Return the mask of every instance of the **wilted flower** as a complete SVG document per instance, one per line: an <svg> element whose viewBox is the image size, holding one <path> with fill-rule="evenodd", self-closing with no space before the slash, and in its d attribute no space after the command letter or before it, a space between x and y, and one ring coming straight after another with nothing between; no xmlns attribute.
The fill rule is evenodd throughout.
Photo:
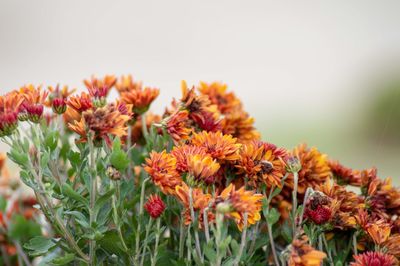
<svg viewBox="0 0 400 266"><path fill-rule="evenodd" d="M166 207L166 206L162 200L158 195L153 195L155 194L151 195L150 196L148 200L144 205L145 210L146 210L153 219L156 219L161 216L164 211Z"/></svg>
<svg viewBox="0 0 400 266"><path fill-rule="evenodd" d="M232 161L237 160L240 158L239 154L239 150L242 144L237 143L236 139L229 135L224 135L220 132L209 132L203 131L199 133L194 133L191 142L194 145L206 148L207 153L211 155L215 159L222 161Z"/></svg>
<svg viewBox="0 0 400 266"><path fill-rule="evenodd" d="M235 220L238 226L241 231L244 225L245 213L247 214L247 224L250 225L254 224L261 219L260 213L262 206L262 201L263 195L255 193L254 191L246 191L244 186L237 190L231 183L228 187L224 189L218 197L217 201L219 202L224 201L228 203L232 206L232 210L229 213L225 214Z"/></svg>
<svg viewBox="0 0 400 266"><path fill-rule="evenodd" d="M356 260L349 265L353 266L393 266L398 265L398 261L397 260L394 256L380 252L376 251L369 251L363 253L359 255L354 255L354 258Z"/></svg>
<svg viewBox="0 0 400 266"><path fill-rule="evenodd" d="M165 150L160 153L155 152L151 152L149 158L146 159L146 164L144 168L146 172L150 175L154 184L160 188L163 193L168 194L175 194L175 187L181 184L182 180L176 168L176 158L169 154Z"/></svg>
<svg viewBox="0 0 400 266"><path fill-rule="evenodd" d="M300 239L295 239L292 243L289 249L290 251L290 256L288 262L288 266L318 266L322 265L322 263L326 255L325 253L314 249L313 247L308 244L308 240L306 236L304 236Z"/></svg>

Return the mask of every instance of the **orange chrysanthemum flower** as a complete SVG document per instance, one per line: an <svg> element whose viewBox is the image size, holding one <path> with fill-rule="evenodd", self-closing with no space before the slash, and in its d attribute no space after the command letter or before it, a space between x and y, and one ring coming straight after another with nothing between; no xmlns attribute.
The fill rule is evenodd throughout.
<svg viewBox="0 0 400 266"><path fill-rule="evenodd" d="M240 110L242 108L242 104L240 100L236 96L233 92L226 92L227 88L227 85L222 83L216 82L210 83L200 82L200 85L198 89L202 95L207 95L212 103L218 106L219 111L223 114L231 113L236 110Z"/></svg>
<svg viewBox="0 0 400 266"><path fill-rule="evenodd" d="M207 155L206 150L205 148L191 145L183 145L181 146L175 146L171 152L171 153L176 159L177 160L176 165L177 170L181 173L185 173L188 172L188 158L194 155Z"/></svg>
<svg viewBox="0 0 400 266"><path fill-rule="evenodd" d="M55 87L51 86L48 86L49 95L48 100L45 104L48 107L52 107L52 103L54 99L66 99L76 91L76 89L73 89L69 90L68 86L63 86L61 89L59 84L58 83Z"/></svg>
<svg viewBox="0 0 400 266"><path fill-rule="evenodd" d="M391 228L389 224L384 222L385 221L380 220L367 226L367 231L369 235L372 239L376 245L380 245L387 241L389 238L391 230Z"/></svg>
<svg viewBox="0 0 400 266"><path fill-rule="evenodd" d="M262 201L263 195L255 193L254 191L246 191L244 187L239 188L241 189L236 190L232 183L222 191L217 200L218 201L224 201L232 206L232 211L226 214L229 217L234 219L238 226L239 230L242 230L244 223L245 213L247 213L247 224L250 225L254 224L261 219L260 213L262 206Z"/></svg>
<svg viewBox="0 0 400 266"><path fill-rule="evenodd" d="M316 190L321 192L337 202L338 206L337 210L332 220L335 227L342 229L346 227L354 227L356 224L355 216L361 208L365 207L364 200L355 193L351 191L347 191L346 188L335 183L328 179L325 183L316 187Z"/></svg>
<svg viewBox="0 0 400 266"><path fill-rule="evenodd" d="M179 141L188 139L192 131L192 128L190 127L188 115L189 115L187 110L184 110L177 112L170 116L167 120L166 125L166 129L168 133L172 138L175 142L179 142Z"/></svg>
<svg viewBox="0 0 400 266"><path fill-rule="evenodd" d="M267 184L267 186L276 186L281 187L281 180L285 173L285 166L283 159L286 155L286 151L282 149L278 149L275 145L258 141L253 141L243 145L240 154L240 158L236 166L239 170L239 174L244 174L249 180L249 184L254 187L257 187L260 182Z"/></svg>
<svg viewBox="0 0 400 266"><path fill-rule="evenodd" d="M0 136L6 136L12 134L16 129L18 125L18 115L20 111L20 108L24 100L23 96L16 91L11 92L6 94L7 95L0 96Z"/></svg>
<svg viewBox="0 0 400 266"><path fill-rule="evenodd" d="M332 173L333 176L339 185L347 185L360 186L361 184L361 178L360 174L356 171L353 171L353 170L342 165L337 161L329 161L328 163Z"/></svg>
<svg viewBox="0 0 400 266"><path fill-rule="evenodd" d="M290 256L288 262L288 266L318 266L322 265L322 263L326 255L325 253L314 249L313 247L308 244L308 240L306 236L304 236L300 239L297 239L293 241L290 247Z"/></svg>
<svg viewBox="0 0 400 266"><path fill-rule="evenodd" d="M192 191L192 201L193 205L192 206L194 211L199 213L198 217L199 221L199 228L203 228L204 224L204 213L205 209L211 205L212 200L212 196L209 194L205 194L200 188L196 188L190 189L183 181L181 185L176 186L176 191L175 193L178 200L182 203L185 208L183 212L183 216L185 220L185 225L189 225L192 221L190 210L190 191ZM210 211L208 211L207 214L208 221L209 223L214 221L214 214Z"/></svg>
<svg viewBox="0 0 400 266"><path fill-rule="evenodd" d="M383 243L382 247L390 254L396 257L396 258L400 258L400 234L393 234L395 235L391 235L387 241Z"/></svg>
<svg viewBox="0 0 400 266"><path fill-rule="evenodd" d="M134 144L139 144L143 145L145 142L143 135L142 124L142 120L140 116L139 115L136 119L135 123L131 126L131 143ZM158 115L152 114L154 113L147 112L146 115L146 126L148 131L154 123L158 123L161 121L161 117Z"/></svg>
<svg viewBox="0 0 400 266"><path fill-rule="evenodd" d="M210 184L214 183L215 179L215 175L220 168L220 164L215 161L210 155L206 154L198 154L196 155L191 155L187 158L188 172L191 176L193 176L195 180L200 180L206 183L206 184Z"/></svg>
<svg viewBox="0 0 400 266"><path fill-rule="evenodd" d="M224 135L220 132L209 132L203 131L199 133L194 133L191 142L192 144L197 146L204 147L209 154L215 159L222 161L232 161L240 159L239 150L242 144L237 143L236 139L229 135Z"/></svg>
<svg viewBox="0 0 400 266"><path fill-rule="evenodd" d="M88 90L90 95L97 98L105 97L107 96L109 91L115 84L117 80L115 76L113 75L107 75L100 79L96 78L98 77L92 76L90 80L83 80L84 84Z"/></svg>
<svg viewBox="0 0 400 266"><path fill-rule="evenodd" d="M163 193L168 194L175 194L175 186L181 185L182 181L181 177L176 168L176 158L169 154L165 150L160 153L154 152L154 151L150 153L150 157L146 159L146 164L144 168L149 175L152 179L153 183L160 188Z"/></svg>
<svg viewBox="0 0 400 266"><path fill-rule="evenodd" d="M397 260L394 256L380 252L376 251L369 251L363 253L359 255L354 255L354 258L356 260L349 265L353 266L393 266L398 265L398 261Z"/></svg>
<svg viewBox="0 0 400 266"><path fill-rule="evenodd" d="M126 75L128 76L123 76L119 79L115 85L115 87L120 94L124 92L126 92L134 90L141 90L142 88L142 82L138 81L134 81L133 77L130 75Z"/></svg>
<svg viewBox="0 0 400 266"><path fill-rule="evenodd" d="M111 141L108 135L112 135L120 137L127 135L127 123L131 117L129 115L123 114L118 109L116 105L109 104L104 107L94 109L90 109L82 113L80 121L76 121L68 124L68 128L80 135L83 142L87 140L87 132L93 132L93 141L100 141L104 139L106 143L110 145Z"/></svg>
<svg viewBox="0 0 400 266"><path fill-rule="evenodd" d="M292 155L296 157L300 160L301 165L301 169L298 175L298 193L303 195L308 187L315 188L319 185L324 184L331 174L329 166L326 155L322 154L315 148L309 148L304 144L297 146L293 151ZM286 180L287 188L293 189L293 174L290 174Z"/></svg>
<svg viewBox="0 0 400 266"><path fill-rule="evenodd" d="M142 114L146 112L149 108L151 103L156 99L159 94L159 89L158 89L147 87L143 88L142 90L140 86L139 89L134 89L127 91L123 91L121 94L121 100L127 104L132 104L133 106L133 110L135 113Z"/></svg>
<svg viewBox="0 0 400 266"><path fill-rule="evenodd" d="M235 111L231 113L226 114L224 118L221 123L222 123L222 132L225 134L229 134L236 138L241 142L247 142L253 140L260 140L260 133L255 129L254 124L254 118L250 117L245 111L239 110L240 111Z"/></svg>

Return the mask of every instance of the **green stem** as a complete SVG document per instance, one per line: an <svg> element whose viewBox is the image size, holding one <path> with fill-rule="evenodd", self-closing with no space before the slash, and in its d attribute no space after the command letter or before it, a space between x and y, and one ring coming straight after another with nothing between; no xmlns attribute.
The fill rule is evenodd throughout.
<svg viewBox="0 0 400 266"><path fill-rule="evenodd" d="M145 194L145 190L146 182L150 179L148 178L147 178L143 180L141 188L141 193L139 205L139 214L137 218L137 223L136 240L135 251L136 255L135 257L135 261L138 262L140 253L140 246L139 248L140 242L140 236L141 226L140 219L143 213L144 198Z"/></svg>
<svg viewBox="0 0 400 266"><path fill-rule="evenodd" d="M251 255L252 255L254 251L257 238L258 234L259 226L260 222L257 222L254 228L253 227L252 240L250 246L250 248L248 254Z"/></svg>
<svg viewBox="0 0 400 266"><path fill-rule="evenodd" d="M298 173L296 172L293 173L294 181L294 185L292 193L292 202L293 200L292 209L292 216L293 222L292 220L293 239L295 239L296 231L296 220L297 204L297 200L298 182Z"/></svg>
<svg viewBox="0 0 400 266"><path fill-rule="evenodd" d="M246 245L247 226L248 214L246 213L244 213L244 225L242 230L241 241L240 248L234 263L235 266L238 266L242 256L243 251Z"/></svg>
<svg viewBox="0 0 400 266"><path fill-rule="evenodd" d="M180 228L179 245L179 259L181 259L183 258L184 248L184 239L185 235L184 228L184 219L182 216L180 219Z"/></svg>
<svg viewBox="0 0 400 266"><path fill-rule="evenodd" d="M202 263L203 263L204 259L203 260L202 255L200 243L198 231L198 226L193 226L195 238L195 243L196 251L197 255ZM192 224L193 223L195 222L195 217L193 205L193 192L191 186L189 189L189 201Z"/></svg>
<svg viewBox="0 0 400 266"><path fill-rule="evenodd" d="M87 262L89 262L89 257L85 254L81 250L71 234L66 227L63 222L63 221L56 212L52 202L48 197L45 191L45 187L42 181L41 157L41 148L40 129L40 125L38 124L34 126L35 134L37 138L37 148L38 166L38 170L37 174L31 161L30 160L31 165L31 169L34 171L31 171L35 178L41 192L35 194L40 196L40 201L46 204L49 208L44 208L49 210L55 221L58 226L63 233L63 235L67 241L80 257ZM21 143L18 141L19 145Z"/></svg>
<svg viewBox="0 0 400 266"><path fill-rule="evenodd" d="M95 206L97 190L97 175L95 157L95 151L91 134L89 134L88 138L88 142L90 157L90 181L91 185L90 198L89 220L89 225L92 227L94 223L95 219L94 206ZM91 265L95 265L96 263L96 254L95 256L96 248L96 242L93 238L89 243L89 254L90 260L89 264Z"/></svg>
<svg viewBox="0 0 400 266"><path fill-rule="evenodd" d="M215 236L216 250L216 261L215 266L220 266L221 264L222 258L222 254L220 253L220 249L222 233L223 219L224 216L221 212L220 214L217 210L216 217L216 231Z"/></svg>
<svg viewBox="0 0 400 266"><path fill-rule="evenodd" d="M151 266L155 266L157 261L158 251L158 247L160 235L161 231L160 233L161 218L159 218L157 219L156 232L156 237L155 242L154 253L153 257L151 261Z"/></svg>
<svg viewBox="0 0 400 266"><path fill-rule="evenodd" d="M144 138L146 141L147 144L147 139L149 134L148 131L147 126L146 113L143 113L141 116L142 127L142 131Z"/></svg>
<svg viewBox="0 0 400 266"><path fill-rule="evenodd" d="M326 250L328 254L328 257L330 266L334 266L334 262L332 256L331 251L328 245L325 234L324 233L320 234L322 235L322 239L325 246Z"/></svg>
<svg viewBox="0 0 400 266"><path fill-rule="evenodd" d="M130 262L133 263L133 259L125 242L124 239L121 228L119 217L116 205L116 201L117 201L115 194L119 195L120 194L116 193L112 195L112 207L113 211L114 221L118 234L120 240L123 248L126 253L128 254ZM113 189L114 187L114 182L118 182L119 181L111 181L110 184L110 189ZM118 188L119 187L119 183L117 183L116 187Z"/></svg>
<svg viewBox="0 0 400 266"><path fill-rule="evenodd" d="M358 255L357 244L357 232L355 232L352 237L353 247L353 251L354 255Z"/></svg>
<svg viewBox="0 0 400 266"><path fill-rule="evenodd" d="M152 218L150 218L150 220L146 227L146 230L144 242L142 254L140 262L140 266L143 266L144 262L145 255L147 246L149 233L151 228L152 222Z"/></svg>

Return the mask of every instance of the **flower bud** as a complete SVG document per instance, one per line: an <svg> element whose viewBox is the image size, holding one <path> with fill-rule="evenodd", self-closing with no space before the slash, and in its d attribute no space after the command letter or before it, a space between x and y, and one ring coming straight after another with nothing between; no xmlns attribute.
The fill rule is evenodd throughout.
<svg viewBox="0 0 400 266"><path fill-rule="evenodd" d="M56 98L52 100L52 108L54 113L59 114L63 114L66 110L67 109L66 100L63 98Z"/></svg>
<svg viewBox="0 0 400 266"><path fill-rule="evenodd" d="M26 111L28 115L28 119L32 122L35 123L39 123L42 118L44 108L43 105L35 104L37 105L30 105L26 106Z"/></svg>
<svg viewBox="0 0 400 266"><path fill-rule="evenodd" d="M111 166L108 166L107 171L106 169L106 174L110 179L115 180L120 180L121 178L121 174L118 170Z"/></svg>
<svg viewBox="0 0 400 266"><path fill-rule="evenodd" d="M286 162L287 166L286 167L287 172L292 173L296 173L300 171L302 167L300 160L296 157L289 157Z"/></svg>
<svg viewBox="0 0 400 266"><path fill-rule="evenodd" d="M164 211L166 207L164 203L161 198L157 195L150 195L149 199L148 200L144 206L145 209L153 219L156 219L161 216Z"/></svg>
<svg viewBox="0 0 400 266"><path fill-rule="evenodd" d="M232 211L232 207L230 203L224 202L220 202L222 203L219 203L216 207L217 212L222 213L227 213Z"/></svg>
<svg viewBox="0 0 400 266"><path fill-rule="evenodd" d="M18 116L17 112L11 112L9 113L4 113L0 114L0 137L5 136L11 135L18 125Z"/></svg>

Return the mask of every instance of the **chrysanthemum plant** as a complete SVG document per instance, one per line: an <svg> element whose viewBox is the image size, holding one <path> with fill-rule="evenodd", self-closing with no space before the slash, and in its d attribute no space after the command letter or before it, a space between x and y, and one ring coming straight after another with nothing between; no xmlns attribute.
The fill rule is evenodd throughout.
<svg viewBox="0 0 400 266"><path fill-rule="evenodd" d="M136 82L129 76L118 79L113 76L107 76L102 79L93 78L84 82L88 92L75 93L67 87L43 88L29 85L0 97L0 135L2 140L10 146L8 157L20 167L19 179L32 190L36 200L30 204L36 209L24 221L32 221L29 225L38 228L32 238L15 234L15 217L20 214L11 207L11 194L2 193L0 208L0 243L3 265L26 264L59 265L307 265L396 265L400 254L400 191L391 185L390 179L382 180L377 177L376 169L360 171L350 169L330 160L316 149L301 145L290 151L260 140L260 136L253 126L253 119L244 111L241 101L222 83L206 83L190 88L182 82L182 98L173 101L162 116L152 115L148 110L159 91ZM109 100L108 93L114 87L120 96L115 100ZM11 253L9 247L15 248Z"/></svg>

